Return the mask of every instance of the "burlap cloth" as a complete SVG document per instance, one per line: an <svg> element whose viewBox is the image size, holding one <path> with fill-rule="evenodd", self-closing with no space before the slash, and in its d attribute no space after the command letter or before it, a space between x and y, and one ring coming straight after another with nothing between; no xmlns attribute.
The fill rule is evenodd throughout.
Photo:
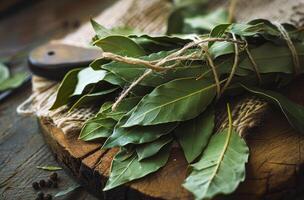
<svg viewBox="0 0 304 200"><path fill-rule="evenodd" d="M147 33L154 34L161 34L165 32L167 19L171 11L172 5L168 0L121 0L115 2L107 9L94 19L108 28L122 25L136 28ZM67 112L67 108L64 106L51 112L49 109L55 99L59 84L40 77L34 76L32 80L33 90L33 94L28 100L18 107L17 112L24 114L30 114L42 117L54 125L62 129L65 134L78 134L84 122L95 114L98 108L91 107L78 109L71 112ZM264 18L279 22L287 22L296 24L298 26L302 26L304 22L304 0L239 0L236 7L235 16L238 21L245 22L252 19L259 18ZM247 96L239 99L233 109L234 125L242 135L246 134L249 128L257 126L261 120L268 107L267 103L257 98ZM90 40L94 33L89 23L82 26L75 32L66 36L59 41L53 41L81 46L88 46ZM226 125L226 119L225 114L218 114L217 126L222 127ZM213 0L209 8L220 6L227 6L228 1Z"/></svg>

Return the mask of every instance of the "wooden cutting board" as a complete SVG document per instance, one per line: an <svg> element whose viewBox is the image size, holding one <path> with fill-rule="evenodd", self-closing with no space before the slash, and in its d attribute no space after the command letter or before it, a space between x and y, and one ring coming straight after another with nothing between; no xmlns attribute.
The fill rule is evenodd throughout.
<svg viewBox="0 0 304 200"><path fill-rule="evenodd" d="M192 199L192 197L181 185L187 174L187 164L180 149L173 147L169 161L166 166L159 171L142 179L103 194L102 189L108 177L111 161L118 149L100 150L101 142L91 143L81 141L77 139L77 135L67 137L62 132L62 130L50 124L43 118L39 118L39 120L46 143L49 145L58 161L63 165L89 190L100 197L107 197L107 199ZM293 197L299 196L304 187L304 158L302 154L304 150L304 136L298 133L291 128L287 121L277 109L270 110L262 124L254 130L252 130L246 140L249 146L251 152L249 162L246 167L247 171L246 180L239 187L235 193L228 198L252 200L257 199L293 199ZM291 85L286 94L293 100L300 104L304 105L304 94L298 90L304 86L304 78L300 78Z"/></svg>

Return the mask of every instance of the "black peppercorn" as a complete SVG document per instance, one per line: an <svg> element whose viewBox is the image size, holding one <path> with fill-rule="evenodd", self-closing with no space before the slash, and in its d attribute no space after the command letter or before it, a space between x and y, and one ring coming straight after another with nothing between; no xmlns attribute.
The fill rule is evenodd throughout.
<svg viewBox="0 0 304 200"><path fill-rule="evenodd" d="M42 200L44 199L44 193L42 192L38 192L37 195L37 199Z"/></svg>
<svg viewBox="0 0 304 200"><path fill-rule="evenodd" d="M39 188L39 184L37 182L33 182L32 185L32 187L36 190L40 189Z"/></svg>
<svg viewBox="0 0 304 200"><path fill-rule="evenodd" d="M54 188L58 188L58 183L57 182L53 182L53 186Z"/></svg>
<svg viewBox="0 0 304 200"><path fill-rule="evenodd" d="M43 179L39 181L39 185L41 188L45 187L46 184L45 179L44 181Z"/></svg>
<svg viewBox="0 0 304 200"><path fill-rule="evenodd" d="M46 186L50 188L53 184L53 181L49 179L46 181Z"/></svg>
<svg viewBox="0 0 304 200"><path fill-rule="evenodd" d="M52 200L52 195L48 194L44 197L44 200Z"/></svg>
<svg viewBox="0 0 304 200"><path fill-rule="evenodd" d="M50 175L50 179L54 181L57 181L58 177L58 174L55 172L54 172Z"/></svg>

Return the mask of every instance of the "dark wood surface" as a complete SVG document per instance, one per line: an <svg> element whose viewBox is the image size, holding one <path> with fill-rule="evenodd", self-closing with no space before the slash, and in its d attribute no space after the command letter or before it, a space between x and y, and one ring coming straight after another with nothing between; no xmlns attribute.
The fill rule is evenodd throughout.
<svg viewBox="0 0 304 200"><path fill-rule="evenodd" d="M7 3L0 1L1 14L9 7L9 12L5 15L0 15L0 61L8 61L12 71L22 71L27 70L25 59L28 50L51 39L59 38L70 32L75 31L80 25L99 13L104 9L106 5L112 2L109 0L89 0L85 1L79 0L62 0L58 1L46 0L38 0L34 1L27 1L33 4L12 9L13 2ZM59 165L55 159L40 133L36 118L18 116L16 112L16 107L30 95L32 87L28 84L0 103L0 200L28 200L35 199L36 193L31 187L31 183L47 177L50 173L45 171L36 169L37 165ZM44 192L54 194L76 183L72 176L62 170L58 172L61 180L58 189L45 190ZM97 199L83 189L79 189L64 197L57 199L93 200Z"/></svg>

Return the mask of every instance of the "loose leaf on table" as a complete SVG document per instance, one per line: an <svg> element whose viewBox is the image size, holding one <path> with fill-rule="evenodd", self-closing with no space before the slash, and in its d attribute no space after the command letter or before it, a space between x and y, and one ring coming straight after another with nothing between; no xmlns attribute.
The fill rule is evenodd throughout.
<svg viewBox="0 0 304 200"><path fill-rule="evenodd" d="M69 187L65 190L61 191L54 195L56 196L53 197L59 197L64 196L82 187L82 186L78 184L74 184L76 185L73 185Z"/></svg>
<svg viewBox="0 0 304 200"><path fill-rule="evenodd" d="M212 80L205 79L201 79L197 80L194 78L186 78L182 79L177 79L164 84L156 88L149 94L144 97L139 103L136 107L127 121L123 126L125 127L129 127L137 125L154 125L164 123L179 121L183 121L188 120L194 118L204 111L205 109L211 102L215 96L216 92L215 85Z"/></svg>
<svg viewBox="0 0 304 200"><path fill-rule="evenodd" d="M112 93L118 89L117 87L115 88L113 88L101 91L100 92L90 93L83 96L74 103L72 107L71 107L69 111L72 111L74 109L93 102L103 97Z"/></svg>
<svg viewBox="0 0 304 200"><path fill-rule="evenodd" d="M94 84L102 80L103 80L107 73L105 70L101 70L95 71L90 67L87 67L83 69L79 71L79 72L77 75L77 81L78 79L75 89L71 95L71 96L80 95L81 95L86 87L91 84Z"/></svg>
<svg viewBox="0 0 304 200"><path fill-rule="evenodd" d="M10 75L9 70L4 64L0 63L0 84L7 79L8 79Z"/></svg>
<svg viewBox="0 0 304 200"><path fill-rule="evenodd" d="M95 45L101 48L102 48L103 51L108 52L109 52L124 56L137 57L144 56L146 53L141 46L140 46L135 42L131 39L127 37L118 35L112 35L105 37L94 42L94 46Z"/></svg>
<svg viewBox="0 0 304 200"><path fill-rule="evenodd" d="M165 135L170 133L178 124L176 123L169 123L151 126L139 126L127 127L127 128L120 126L128 119L128 115L125 115L125 116L121 118L117 125L115 127L113 133L106 141L103 146L103 148L110 148L120 146L124 146L128 144L140 144L150 142L155 140Z"/></svg>
<svg viewBox="0 0 304 200"><path fill-rule="evenodd" d="M9 78L5 80L0 83L0 92L10 89L18 88L19 86L23 84L25 80L29 77L29 74L26 72L19 72L15 74L14 74Z"/></svg>
<svg viewBox="0 0 304 200"><path fill-rule="evenodd" d="M208 143L212 133L213 133L214 123L214 112L211 108L205 111L205 112L194 119L181 123L180 125L174 132L178 140L178 141L182 148L187 161L190 163L194 161L202 152L204 150Z"/></svg>
<svg viewBox="0 0 304 200"><path fill-rule="evenodd" d="M167 163L170 153L171 146L167 144L166 148L164 148L159 152L155 155L146 159L139 161L136 152L131 156L126 159L124 157L125 151L120 151L114 158L112 162L110 175L105 187L103 190L106 191L128 182L141 178L156 171L162 167Z"/></svg>
<svg viewBox="0 0 304 200"><path fill-rule="evenodd" d="M242 85L243 88L252 93L265 99L276 106L278 106L282 111L285 116L292 127L299 131L299 132L304 133L304 123L303 118L304 120L304 106L295 103L291 101L286 97L276 92L268 90L265 90L257 88L253 88Z"/></svg>
<svg viewBox="0 0 304 200"><path fill-rule="evenodd" d="M173 140L173 138L171 134L163 136L156 140L152 142L139 145L140 146L136 147L136 151L138 156L138 160L142 160L152 156L159 152L162 148Z"/></svg>
<svg viewBox="0 0 304 200"><path fill-rule="evenodd" d="M209 143L198 162L192 165L192 171L185 181L183 185L186 189L193 193L196 199L210 199L219 194L230 194L235 190L241 181L244 181L245 177L245 164L248 160L249 150L244 140L233 130L226 129L221 132L213 135Z"/></svg>
<svg viewBox="0 0 304 200"><path fill-rule="evenodd" d="M61 167L53 166L36 166L37 169L40 169L50 171L55 171L62 170L62 168Z"/></svg>

